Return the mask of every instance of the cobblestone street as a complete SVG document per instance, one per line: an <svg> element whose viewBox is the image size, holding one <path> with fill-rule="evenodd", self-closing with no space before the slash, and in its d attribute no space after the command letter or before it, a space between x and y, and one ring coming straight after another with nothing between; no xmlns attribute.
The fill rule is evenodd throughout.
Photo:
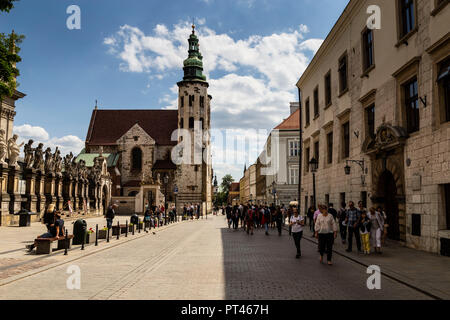
<svg viewBox="0 0 450 320"><path fill-rule="evenodd" d="M241 230L237 231L228 229L223 215L205 220L183 222L157 230L155 234L138 235L117 241L113 239L110 244L97 247L87 247L83 253L71 251L68 257L52 255L48 259L57 259L59 264L33 274L21 279L0 285L0 299L162 299L166 300L181 299L316 299L430 299L426 295L383 276L380 290L368 290L366 286L368 275L365 267L338 255L334 256L335 265L331 267L319 264L316 244L302 240L303 257L296 261L294 246L286 231L280 238L273 230L270 236L265 236L263 231L258 230L252 238ZM69 265L78 265L81 271L81 290L67 290L66 282L69 276L66 272ZM2 273L9 269L2 266ZM25 263L37 263L32 259ZM39 268L39 264L32 267Z"/></svg>

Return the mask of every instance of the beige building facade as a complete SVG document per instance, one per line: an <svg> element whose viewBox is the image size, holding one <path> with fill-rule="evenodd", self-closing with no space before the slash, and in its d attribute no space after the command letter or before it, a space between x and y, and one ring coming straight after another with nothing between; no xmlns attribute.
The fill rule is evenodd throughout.
<svg viewBox="0 0 450 320"><path fill-rule="evenodd" d="M297 84L300 91L303 126L302 210L310 205L313 195L313 183L308 160L314 157L320 162L316 176L316 203L334 203L336 208L343 201L363 201L366 207L382 205L388 215L389 237L399 241L412 248L437 253L448 254L450 237L450 120L449 102L450 7L448 1L428 0L395 1L390 0L362 1L351 0ZM378 6L375 15L367 14L369 7Z"/></svg>

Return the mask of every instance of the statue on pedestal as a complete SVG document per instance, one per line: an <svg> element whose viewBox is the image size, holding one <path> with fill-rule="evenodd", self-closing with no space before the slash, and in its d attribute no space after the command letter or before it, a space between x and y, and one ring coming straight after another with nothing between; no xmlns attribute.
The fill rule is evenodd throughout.
<svg viewBox="0 0 450 320"><path fill-rule="evenodd" d="M46 174L47 173L51 173L53 170L53 157L50 146L45 151L45 163L44 165Z"/></svg>
<svg viewBox="0 0 450 320"><path fill-rule="evenodd" d="M15 167L17 167L17 159L20 153L20 148L25 144L23 143L17 146L17 140L18 136L15 134L13 137L8 140L8 153L9 165Z"/></svg>
<svg viewBox="0 0 450 320"><path fill-rule="evenodd" d="M34 151L34 162L33 167L38 170L43 171L44 167L44 156L43 145L41 142L36 149Z"/></svg>
<svg viewBox="0 0 450 320"><path fill-rule="evenodd" d="M1 129L0 130L0 164L6 164L5 159L7 155L8 147L6 141L5 134L5 130Z"/></svg>
<svg viewBox="0 0 450 320"><path fill-rule="evenodd" d="M34 142L31 138L26 145L25 143L24 149L25 159L24 158L26 168L29 169L33 167L34 159L34 154L35 148L32 148L32 145Z"/></svg>
<svg viewBox="0 0 450 320"><path fill-rule="evenodd" d="M60 151L57 146L54 154L53 157L53 167L54 172L58 175L60 175L62 171L62 158L60 155Z"/></svg>
<svg viewBox="0 0 450 320"><path fill-rule="evenodd" d="M71 174L72 176L72 163L73 155L71 151L69 155L68 153L64 158L64 169L66 174L70 176Z"/></svg>

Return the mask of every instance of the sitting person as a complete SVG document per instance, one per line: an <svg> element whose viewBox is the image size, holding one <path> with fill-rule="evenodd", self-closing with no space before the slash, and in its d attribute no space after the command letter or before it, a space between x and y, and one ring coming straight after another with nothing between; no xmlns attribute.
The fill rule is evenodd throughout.
<svg viewBox="0 0 450 320"><path fill-rule="evenodd" d="M55 212L55 220L47 232L37 237L39 239L50 239L60 237L64 237L65 235L64 224L64 220L61 219L61 214L59 211ZM30 252L36 247L37 243L36 240L32 245L28 246L29 252Z"/></svg>

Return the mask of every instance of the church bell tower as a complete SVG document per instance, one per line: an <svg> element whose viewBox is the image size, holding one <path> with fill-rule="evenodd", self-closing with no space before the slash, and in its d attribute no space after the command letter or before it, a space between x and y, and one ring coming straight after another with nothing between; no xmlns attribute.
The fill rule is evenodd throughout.
<svg viewBox="0 0 450 320"><path fill-rule="evenodd" d="M178 108L178 130L180 128L179 143L183 143L184 147L183 153L186 153L185 161L178 165L176 182L179 190L177 198L177 211L182 213L183 204L202 204L203 215L212 209L212 174L209 131L210 129L210 105L212 97L208 93L208 89L209 85L203 72L203 57L200 52L199 40L195 32L195 25L193 25L191 34L188 40L189 46L188 57L184 62L184 76L182 81L178 82L179 91ZM204 161L207 159L208 163Z"/></svg>

